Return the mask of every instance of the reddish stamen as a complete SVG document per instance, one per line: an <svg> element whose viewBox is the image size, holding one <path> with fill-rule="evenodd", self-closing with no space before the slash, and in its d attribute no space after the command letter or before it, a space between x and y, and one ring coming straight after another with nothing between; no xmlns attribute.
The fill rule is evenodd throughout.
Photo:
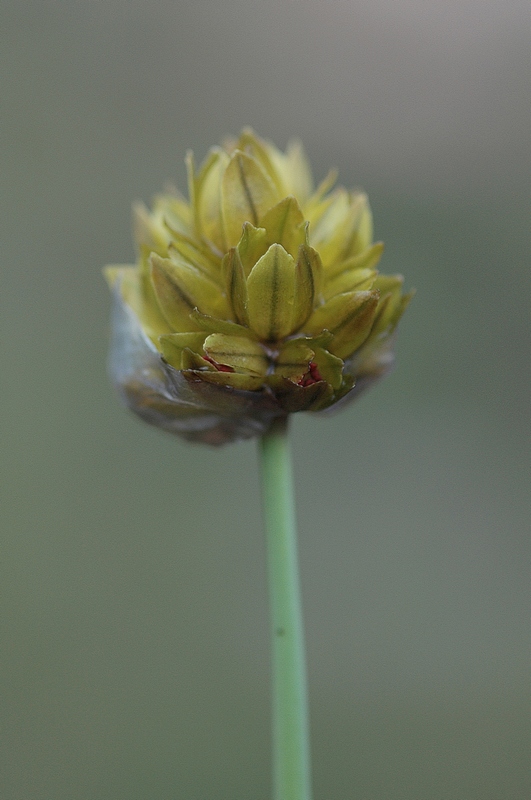
<svg viewBox="0 0 531 800"><path fill-rule="evenodd" d="M320 373L317 364L312 361L309 364L309 369L307 373L299 380L298 384L304 387L312 385L316 383L324 380Z"/></svg>
<svg viewBox="0 0 531 800"><path fill-rule="evenodd" d="M209 356L206 355L202 357L211 364L217 371L233 373L236 371L232 367L227 365L221 364L215 361Z"/></svg>

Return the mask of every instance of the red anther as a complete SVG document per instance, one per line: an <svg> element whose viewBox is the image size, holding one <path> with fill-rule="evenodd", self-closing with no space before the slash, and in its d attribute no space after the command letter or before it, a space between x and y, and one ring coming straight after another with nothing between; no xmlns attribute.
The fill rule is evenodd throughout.
<svg viewBox="0 0 531 800"><path fill-rule="evenodd" d="M202 357L211 364L217 371L224 372L234 373L236 371L232 367L227 365L221 364L215 361L209 356L206 355Z"/></svg>
<svg viewBox="0 0 531 800"><path fill-rule="evenodd" d="M304 387L312 385L320 381L324 380L320 373L317 364L312 361L309 364L309 369L307 373L299 380L298 384Z"/></svg>

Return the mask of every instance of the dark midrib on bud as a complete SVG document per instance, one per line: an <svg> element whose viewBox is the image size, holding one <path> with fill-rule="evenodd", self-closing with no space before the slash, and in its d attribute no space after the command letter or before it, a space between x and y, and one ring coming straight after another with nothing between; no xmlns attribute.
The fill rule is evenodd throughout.
<svg viewBox="0 0 531 800"><path fill-rule="evenodd" d="M279 261L278 249L275 248L272 274L270 311L269 332L269 340L272 341L276 340L277 336L277 327L275 323L277 316L277 310L279 298L278 273Z"/></svg>
<svg viewBox="0 0 531 800"><path fill-rule="evenodd" d="M283 243L285 229L291 206L292 201L290 200L286 205L286 209L279 228L278 235L278 239L279 243Z"/></svg>
<svg viewBox="0 0 531 800"><path fill-rule="evenodd" d="M258 215L255 207L253 198L249 187L246 180L241 155L237 160L240 178L245 195L250 211L252 218L253 225L257 227L258 221Z"/></svg>
<svg viewBox="0 0 531 800"><path fill-rule="evenodd" d="M297 274L298 282L303 280L302 273L302 265L305 267L306 271L305 277L309 283L311 296L311 307L313 307L315 296L315 284L313 271L311 262L305 249L301 246L299 253L299 258L297 264ZM311 314L311 308L309 312Z"/></svg>
<svg viewBox="0 0 531 800"><path fill-rule="evenodd" d="M230 254L230 267L229 298L236 321L241 324L245 324L248 322L246 314L247 300L247 294L245 278L243 271L243 267L236 248Z"/></svg>
<svg viewBox="0 0 531 800"><path fill-rule="evenodd" d="M175 291L183 303L189 307L191 311L197 307L197 303L185 292L183 290L180 285L173 280L169 275L167 278L168 282Z"/></svg>
<svg viewBox="0 0 531 800"><path fill-rule="evenodd" d="M329 329L331 333L336 334L340 331L347 325L352 322L355 318L364 313L373 300L373 298L369 298L364 301L352 311L343 318L340 323L334 328Z"/></svg>

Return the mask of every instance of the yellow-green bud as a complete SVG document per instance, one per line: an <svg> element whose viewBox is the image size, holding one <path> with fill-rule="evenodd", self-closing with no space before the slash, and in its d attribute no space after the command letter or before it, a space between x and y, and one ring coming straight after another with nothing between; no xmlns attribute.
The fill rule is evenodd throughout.
<svg viewBox="0 0 531 800"><path fill-rule="evenodd" d="M106 276L114 295L113 330L110 361L111 375L127 405L148 422L193 440L216 444L264 433L275 418L296 411L320 411L355 395L391 369L393 332L411 296L402 292L403 277L379 275L376 269L384 245L372 242L372 218L366 195L333 187L333 173L316 190L300 144L291 144L285 154L246 128L237 141L212 149L198 171L190 154L187 158L190 201L176 193L157 196L151 213L142 204L134 207L134 226L138 249L138 264L106 267Z"/></svg>

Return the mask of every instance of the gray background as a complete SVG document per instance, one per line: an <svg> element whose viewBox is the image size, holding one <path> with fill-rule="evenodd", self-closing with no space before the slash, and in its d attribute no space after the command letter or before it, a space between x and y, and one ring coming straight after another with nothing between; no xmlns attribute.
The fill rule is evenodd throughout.
<svg viewBox="0 0 531 800"><path fill-rule="evenodd" d="M333 165L346 185L362 185L370 194L378 237L386 241L383 271L401 271L418 293L400 328L397 372L351 407L328 419L300 414L293 422L302 576L308 644L316 800L526 800L531 794L530 754L529 329L529 172L531 12L528 2L481 0L319 0L187 2L3 2L1 32L3 207L0 217L3 271L5 493L2 556L2 760L0 797L9 800L264 800L270 795L267 609L255 442L216 450L188 445L140 424L120 407L105 377L109 298L99 270L105 263L131 261L130 201L156 193L168 179L184 187L184 152L190 146L201 160L209 146L248 123L283 148L292 135L303 139L318 179Z"/></svg>

